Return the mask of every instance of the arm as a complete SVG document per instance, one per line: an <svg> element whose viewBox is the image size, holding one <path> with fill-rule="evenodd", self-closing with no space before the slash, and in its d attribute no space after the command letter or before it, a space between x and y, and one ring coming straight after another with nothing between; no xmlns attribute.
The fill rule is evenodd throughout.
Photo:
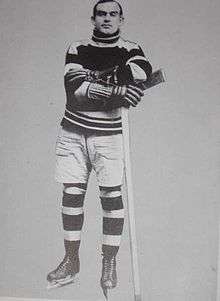
<svg viewBox="0 0 220 301"><path fill-rule="evenodd" d="M129 107L130 105L134 107L138 104L144 94L141 88L133 85L129 85L125 86L112 84L100 80L95 82L88 82L86 81L76 90L75 95L81 104L92 104L97 105L98 108L105 111L120 107L122 106Z"/></svg>
<svg viewBox="0 0 220 301"><path fill-rule="evenodd" d="M65 59L64 78L64 84L66 92L69 92L74 93L81 84L88 78L89 74L89 70L84 68L83 67L83 60L78 53L78 47L77 42L76 44L72 44L67 51Z"/></svg>
<svg viewBox="0 0 220 301"><path fill-rule="evenodd" d="M64 80L65 88L67 96L67 101L71 102L79 110L107 110L122 106L130 106L128 105L136 106L140 100L143 93L141 89L131 85L126 86L124 85L110 84L101 79L106 77L106 75L114 73L112 69L106 70L104 72L94 71L88 70L83 67L83 59L78 54L77 47L71 46L67 52L64 76Z"/></svg>
<svg viewBox="0 0 220 301"><path fill-rule="evenodd" d="M128 47L128 56L126 62L122 65L119 66L117 72L117 77L119 82L128 83L133 83L137 84L145 81L149 78L152 73L152 67L150 63L146 57L145 56L140 46L134 43L131 43Z"/></svg>

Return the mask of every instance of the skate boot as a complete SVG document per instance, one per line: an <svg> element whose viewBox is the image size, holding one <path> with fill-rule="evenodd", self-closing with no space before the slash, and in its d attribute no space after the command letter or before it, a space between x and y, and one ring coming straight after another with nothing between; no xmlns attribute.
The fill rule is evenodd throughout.
<svg viewBox="0 0 220 301"><path fill-rule="evenodd" d="M100 282L103 292L107 300L107 290L116 287L117 283L116 263L116 258L115 256L111 257L106 257L104 256L102 260L102 274Z"/></svg>
<svg viewBox="0 0 220 301"><path fill-rule="evenodd" d="M79 257L78 255L73 256L71 257L67 255L66 254L63 260L56 269L51 272L47 275L48 286L47 288L49 289L57 287L61 287L68 284L73 283L76 275L79 271L80 266Z"/></svg>

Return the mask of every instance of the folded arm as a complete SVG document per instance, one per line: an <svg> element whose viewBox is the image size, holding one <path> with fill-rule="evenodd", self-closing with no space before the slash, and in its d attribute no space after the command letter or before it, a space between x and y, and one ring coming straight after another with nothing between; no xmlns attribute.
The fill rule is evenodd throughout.
<svg viewBox="0 0 220 301"><path fill-rule="evenodd" d="M117 73L117 77L119 81L119 82L132 83L138 84L138 83L146 81L148 79L152 72L152 67L149 61L145 56L144 53L139 45L135 44L134 44L129 51L128 57L125 63L124 64L119 66Z"/></svg>
<svg viewBox="0 0 220 301"><path fill-rule="evenodd" d="M117 66L103 71L84 69L82 60L78 55L76 50L70 47L67 53L64 75L64 81L67 97L76 103L76 108L81 109L92 108L92 110L108 110L123 106L129 107L130 106L136 106L144 94L141 89L135 85L142 81L145 81L152 71L151 66L145 58L141 49L139 48L132 52L124 66Z"/></svg>

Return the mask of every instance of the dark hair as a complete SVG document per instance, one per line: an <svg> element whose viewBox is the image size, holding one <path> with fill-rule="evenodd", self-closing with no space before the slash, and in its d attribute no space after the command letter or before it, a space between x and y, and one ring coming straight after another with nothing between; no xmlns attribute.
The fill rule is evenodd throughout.
<svg viewBox="0 0 220 301"><path fill-rule="evenodd" d="M93 17L97 16L96 15L97 9L98 4L110 2L114 2L118 4L120 11L120 16L123 16L123 12L122 7L120 4L121 3L119 3L115 0L99 0L96 4L93 9Z"/></svg>

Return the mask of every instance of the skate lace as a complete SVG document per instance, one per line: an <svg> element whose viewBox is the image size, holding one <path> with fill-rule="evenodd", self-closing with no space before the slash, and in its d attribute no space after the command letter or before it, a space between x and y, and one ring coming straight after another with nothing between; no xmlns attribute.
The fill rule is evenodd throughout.
<svg viewBox="0 0 220 301"><path fill-rule="evenodd" d="M108 280L108 279L113 277L113 275L115 268L115 259L114 257L110 259L108 259L104 258L103 266L104 272L103 278L104 280Z"/></svg>
<svg viewBox="0 0 220 301"><path fill-rule="evenodd" d="M63 260L57 268L56 271L65 271L68 267L70 263L70 259L69 258L65 256Z"/></svg>

